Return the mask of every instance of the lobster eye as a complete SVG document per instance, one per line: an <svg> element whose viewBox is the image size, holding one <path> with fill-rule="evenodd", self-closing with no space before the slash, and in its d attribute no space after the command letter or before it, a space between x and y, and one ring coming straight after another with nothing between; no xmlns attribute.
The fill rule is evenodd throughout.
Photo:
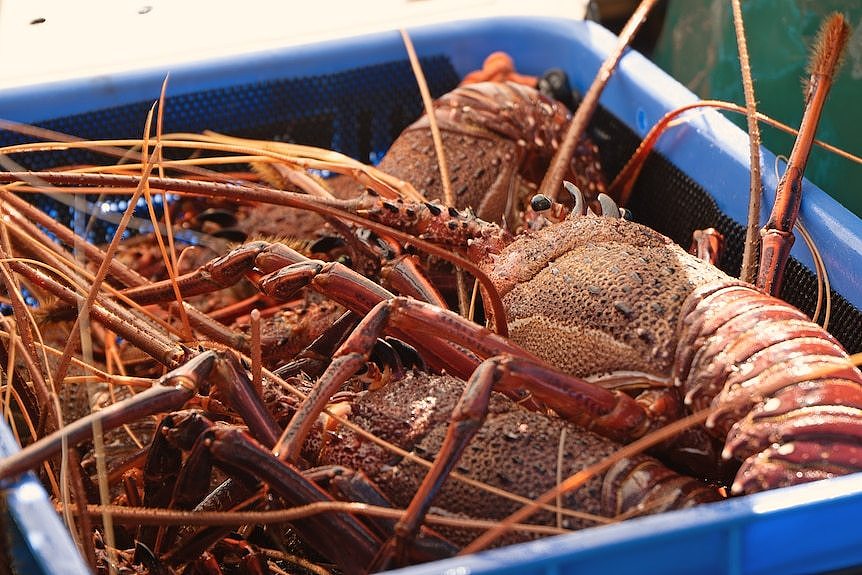
<svg viewBox="0 0 862 575"><path fill-rule="evenodd" d="M564 104L570 111L574 111L576 107L573 94L567 74L562 69L551 69L546 72L538 81L537 87L542 94Z"/></svg>
<svg viewBox="0 0 862 575"><path fill-rule="evenodd" d="M237 225L238 221L234 212L221 209L209 208L197 215L196 218L199 222L211 222L222 227L232 227Z"/></svg>
<svg viewBox="0 0 862 575"><path fill-rule="evenodd" d="M549 198L543 194L535 194L530 201L530 205L534 212L538 212L545 211L551 208L552 204L550 198Z"/></svg>
<svg viewBox="0 0 862 575"><path fill-rule="evenodd" d="M308 248L309 252L314 253L326 253L332 250L347 245L341 237L332 235L324 235L313 242Z"/></svg>
<svg viewBox="0 0 862 575"><path fill-rule="evenodd" d="M230 242L239 243L245 242L248 238L246 231L231 227L218 230L210 234L214 237L226 240Z"/></svg>

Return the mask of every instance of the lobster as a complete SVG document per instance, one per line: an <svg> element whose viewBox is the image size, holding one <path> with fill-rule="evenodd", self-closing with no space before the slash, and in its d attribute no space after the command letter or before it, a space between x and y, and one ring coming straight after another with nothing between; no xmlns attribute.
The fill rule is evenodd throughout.
<svg viewBox="0 0 862 575"><path fill-rule="evenodd" d="M738 281L682 250L661 234L618 217L584 215L511 239L504 231L464 213L451 213L435 206L395 203L369 197L358 211L391 225L406 227L418 236L446 242L452 229L478 231L467 247L490 277L503 302L511 341L562 371L577 377L596 376L579 386L565 414L589 428L600 426L616 439L632 440L657 427L644 422L678 416L684 409L682 403L695 406L714 405L722 414L709 422L714 434L726 441L723 457L746 460L733 491L750 492L858 470L859 397L862 377L835 339L793 307ZM653 404L628 401L630 396L595 385L604 381L615 386L641 386L645 381L665 390ZM292 278L288 268L261 282L264 289ZM612 414L625 423L625 428L592 421ZM810 424L820 416L832 413L836 426ZM820 376L814 367L832 367ZM811 447L812 440L821 447L819 456ZM579 309L574 317L567 309Z"/></svg>
<svg viewBox="0 0 862 575"><path fill-rule="evenodd" d="M471 441L471 448L464 450L453 469L460 477L447 480L433 499L434 509L458 516L496 521L519 508L522 502L489 493L459 479L463 476L529 499L554 486L560 473L565 477L613 454L619 446L599 435L588 432L561 419L525 409L499 393L492 393L482 410L487 412ZM410 371L404 376L346 402L349 407L348 421L413 454L424 455L444 452L444 443L453 435L457 419L471 412L481 400L468 389L479 382L473 377L467 384L452 376ZM593 478L589 484L565 497L561 507L593 515L569 515L559 522L565 529L575 529L593 525L604 517L613 519L682 508L722 499L717 490L701 481L675 473L650 456L640 455L619 460L609 471ZM359 470L397 506L407 509L423 494L426 469L406 457L394 457L387 449L348 428L334 424L322 440L306 442L303 451L311 462ZM475 539L475 529L442 526L434 528L459 548ZM532 520L541 525L555 525L554 512L544 511ZM509 544L531 536L515 532L497 544ZM456 425L469 425L465 420Z"/></svg>
<svg viewBox="0 0 862 575"><path fill-rule="evenodd" d="M161 421L141 472L142 496L127 490L127 498L140 499L148 506L208 510L211 501L262 501L260 482L266 485L262 492L275 494L288 506L333 503L333 495L379 507L412 507L411 500L425 505L430 499L422 486L430 480L415 459L445 451L464 425L463 418L485 401L488 415L476 428L483 449L471 449L459 459L457 474L435 499L435 516L463 517L433 531L416 529L417 533L399 533L401 521L360 521L332 505L335 514L305 517L297 515L292 521L307 544L351 573L384 568L395 563L446 557L471 540L475 529L468 519L498 520L543 489L554 485L556 472L569 473L613 454L617 444L557 418L521 408L500 394L475 394L470 388L489 390L479 379L466 384L452 376L410 372L375 390L342 393L330 413L349 412L341 428L325 423L317 427L302 447L312 467L299 467L272 451L277 428L253 396L247 404L230 388L237 386L247 394L250 382L231 353L206 351L159 379L150 390L80 420L28 448L46 457L59 449L59 436L75 443L87 435L93 419L98 418L107 430L119 425L128 414L179 407L212 384L210 394L237 407L248 427L233 425L230 418L215 424L207 418L226 416L212 409L169 412ZM586 488L566 497L561 508L536 518L534 525L553 527L558 513L563 515L562 528L573 529L620 517L629 517L719 500L720 492L698 480L674 473L652 457L642 455L621 459L606 473L595 477ZM211 545L212 533L189 533L187 529L171 530L144 528L135 538L172 565L184 564L200 553L201 540ZM214 464L233 479L209 495L201 478ZM502 542L507 544L549 531L527 525ZM4 475L14 471L27 457L17 456L3 462L0 470ZM387 554L383 543L394 535L404 545ZM398 457L379 442L390 441L404 451ZM189 453L180 470L178 450ZM424 519L427 508L412 520ZM497 488L489 499L488 486ZM121 521L123 512L114 510Z"/></svg>
<svg viewBox="0 0 862 575"><path fill-rule="evenodd" d="M454 193L454 207L463 208L471 207L479 218L491 222L521 222L528 203L558 148L569 122L569 113L564 105L543 95L535 88L509 81L466 84L435 100L433 112L440 127L444 148L450 164L450 183ZM428 140L429 118L425 115L405 129L392 145L377 167L389 174L415 183L418 190L429 200L444 200L443 188L432 146ZM593 199L603 192L606 187L598 158L598 147L587 138L582 137L567 167L566 176Z"/></svg>

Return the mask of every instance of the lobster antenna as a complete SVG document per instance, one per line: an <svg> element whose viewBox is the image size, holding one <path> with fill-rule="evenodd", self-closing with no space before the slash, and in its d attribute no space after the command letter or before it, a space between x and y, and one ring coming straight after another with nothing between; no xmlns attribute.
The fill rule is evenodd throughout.
<svg viewBox="0 0 862 575"><path fill-rule="evenodd" d="M456 207L456 201L451 186L448 167L439 127L434 114L433 103L426 79L411 39L406 29L402 28L400 32L415 77L419 88L425 110L428 117L434 145L437 155L444 195L444 201L447 206Z"/></svg>
<svg viewBox="0 0 862 575"><path fill-rule="evenodd" d="M831 15L819 30L814 45L810 61L806 71L810 76L805 84L806 106L816 88L819 78L828 77L830 82L842 63L845 49L851 30L843 14L835 12Z"/></svg>
<svg viewBox="0 0 862 575"><path fill-rule="evenodd" d="M759 244L759 223L763 185L760 168L760 146L761 140L758 122L756 118L757 112L756 102L751 74L751 70L740 0L732 0L733 17L739 55L746 108L747 125L750 142L750 188L748 218L746 229L745 243L740 274L740 279L749 283L754 282L757 271L755 258Z"/></svg>
<svg viewBox="0 0 862 575"><path fill-rule="evenodd" d="M251 358L252 386L260 397L263 398L262 369L261 323L261 313L256 307L250 313L251 349Z"/></svg>
<svg viewBox="0 0 862 575"><path fill-rule="evenodd" d="M805 87L805 106L798 136L791 151L787 168L777 188L775 202L769 219L761 231L762 247L757 283L758 288L772 295L779 293L787 260L794 240L792 230L799 213L803 175L822 110L850 34L850 28L842 14L834 13L826 21L818 34L809 67L809 78Z"/></svg>
<svg viewBox="0 0 862 575"><path fill-rule="evenodd" d="M562 184L563 179L576 147L597 107L599 99L613 72L634 36L645 21L648 14L658 0L642 0L620 33L617 45L602 64L596 76L575 113L558 151L551 163L538 192L555 201Z"/></svg>
<svg viewBox="0 0 862 575"><path fill-rule="evenodd" d="M400 31L411 66L419 88L431 132L433 142L437 157L444 197L444 204L450 207L457 207L456 199L452 189L450 175L441 133L434 110L431 94L420 62L409 34L403 27ZM464 273L461 268L456 268L456 283L460 314L465 317L469 315L469 306Z"/></svg>
<svg viewBox="0 0 862 575"><path fill-rule="evenodd" d="M746 115L748 109L729 102L714 100L702 100L694 103L684 105L669 112L656 122L643 139L630 159L608 187L608 195L615 199L618 205L626 205L631 194L633 186L643 167L644 163L660 137L668 129L684 122L686 118L679 118L683 113L700 108L712 108ZM862 164L862 158L823 141L814 138L813 143L818 146L851 162ZM798 135L798 130L771 118L757 111L755 116L758 122L763 123L794 136Z"/></svg>
<svg viewBox="0 0 862 575"><path fill-rule="evenodd" d="M153 237L155 238L164 262L165 269L171 281L177 305L177 311L184 330L184 337L188 340L193 339L193 332L180 289L177 283L178 271L178 262L168 199L167 191L162 192L164 225L167 246L162 236L160 223L155 212L149 185L145 182L143 190L146 203L154 229ZM163 162L163 117L165 106L165 99L169 75L166 75L162 83L160 94L158 101L155 128L155 140L156 144L153 148L154 162L160 177L165 177L165 170ZM142 163L148 163L147 157L149 134L145 134L145 145L142 149Z"/></svg>

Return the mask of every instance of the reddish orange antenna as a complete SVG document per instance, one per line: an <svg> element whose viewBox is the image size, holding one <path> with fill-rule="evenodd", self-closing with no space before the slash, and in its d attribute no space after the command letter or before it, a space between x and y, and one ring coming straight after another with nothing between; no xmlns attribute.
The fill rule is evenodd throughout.
<svg viewBox="0 0 862 575"><path fill-rule="evenodd" d="M780 290L785 267L794 239L792 230L799 213L803 175L820 118L821 113L850 34L850 28L842 14L836 13L828 18L818 33L809 67L809 77L805 91L805 108L798 136L791 152L786 171L778 185L775 202L769 220L761 230L762 248L757 284L758 288L772 295L777 295Z"/></svg>
<svg viewBox="0 0 862 575"><path fill-rule="evenodd" d="M806 103L809 101L818 84L819 78L827 78L830 83L842 62L845 47L852 31L841 13L833 13L820 29L816 38L811 57L806 71L810 76L806 84Z"/></svg>

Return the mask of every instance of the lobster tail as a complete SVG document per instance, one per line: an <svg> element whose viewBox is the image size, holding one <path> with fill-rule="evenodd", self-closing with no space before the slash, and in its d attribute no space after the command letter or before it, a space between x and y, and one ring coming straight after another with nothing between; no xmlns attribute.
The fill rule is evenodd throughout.
<svg viewBox="0 0 862 575"><path fill-rule="evenodd" d="M790 305L740 282L706 285L693 293L683 306L674 376L688 403L696 409L715 408L706 424L714 434L725 439L724 458L743 461L733 486L733 492L745 493L811 481L862 470L862 373L850 363L847 353L833 337Z"/></svg>

